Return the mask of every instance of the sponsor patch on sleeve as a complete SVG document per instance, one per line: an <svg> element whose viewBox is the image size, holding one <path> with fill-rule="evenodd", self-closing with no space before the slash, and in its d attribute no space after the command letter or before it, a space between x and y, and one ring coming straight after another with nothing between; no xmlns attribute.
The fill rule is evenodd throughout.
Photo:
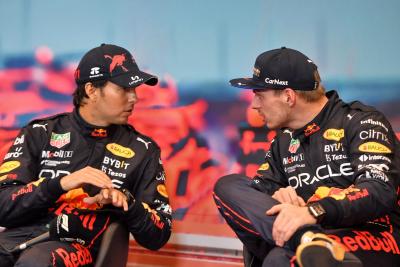
<svg viewBox="0 0 400 267"><path fill-rule="evenodd" d="M6 173L19 167L22 164L18 161L11 161L3 163L0 167L0 174L5 173Z"/></svg>
<svg viewBox="0 0 400 267"><path fill-rule="evenodd" d="M168 198L168 194L166 188L167 187L163 184L159 184L158 186L157 184L157 190L160 195L166 198Z"/></svg>
<svg viewBox="0 0 400 267"><path fill-rule="evenodd" d="M340 141L344 136L344 129L335 129L331 128L329 129L328 129L324 132L323 137L328 140Z"/></svg>
<svg viewBox="0 0 400 267"><path fill-rule="evenodd" d="M362 189L357 188L352 185L350 187L343 189L332 187L320 186L315 192L313 196L308 199L308 203L312 202L317 201L326 197L331 197L337 200L343 200L347 198L349 201L353 201L362 198L366 197L370 194L366 188Z"/></svg>
<svg viewBox="0 0 400 267"><path fill-rule="evenodd" d="M258 171L265 171L269 169L269 164L267 163L262 164L259 168Z"/></svg>
<svg viewBox="0 0 400 267"><path fill-rule="evenodd" d="M389 148L382 144L375 142L368 142L361 144L359 147L359 151L363 152L382 153L390 153L392 152Z"/></svg>

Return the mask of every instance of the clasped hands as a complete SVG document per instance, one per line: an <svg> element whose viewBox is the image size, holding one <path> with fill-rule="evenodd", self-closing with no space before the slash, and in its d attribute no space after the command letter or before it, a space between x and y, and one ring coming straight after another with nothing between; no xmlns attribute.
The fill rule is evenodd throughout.
<svg viewBox="0 0 400 267"><path fill-rule="evenodd" d="M305 202L302 198L298 196L294 188L290 186L285 188L281 188L275 192L272 196L272 198L280 202L280 204L278 204L266 211L266 215L272 216L276 214L276 218L274 222L272 232L272 236L274 240L276 245L281 247L290 239L297 229L304 225L309 224L315 224L316 220L309 212Z"/></svg>
<svg viewBox="0 0 400 267"><path fill-rule="evenodd" d="M60 181L60 184L63 190L67 191L81 187L84 184L90 184L95 186L101 188L100 192L94 196L85 198L84 202L88 204L96 204L102 205L111 204L116 207L122 207L124 211L128 211L128 205L127 198L124 193L114 188L111 179L102 171L89 166L88 166L81 169L63 177Z"/></svg>

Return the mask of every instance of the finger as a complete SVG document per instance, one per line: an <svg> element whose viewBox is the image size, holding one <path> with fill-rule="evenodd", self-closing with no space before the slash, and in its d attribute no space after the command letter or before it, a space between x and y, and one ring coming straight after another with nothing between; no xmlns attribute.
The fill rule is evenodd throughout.
<svg viewBox="0 0 400 267"><path fill-rule="evenodd" d="M103 189L101 192L102 197L106 200L109 200L110 196L110 194L109 189Z"/></svg>
<svg viewBox="0 0 400 267"><path fill-rule="evenodd" d="M272 196L272 198L280 202L281 204L283 201L283 199L282 199L280 191L279 190L275 192Z"/></svg>
<svg viewBox="0 0 400 267"><path fill-rule="evenodd" d="M297 199L298 197L298 201L301 207L306 206L306 204L304 200L300 197L298 195Z"/></svg>
<svg viewBox="0 0 400 267"><path fill-rule="evenodd" d="M110 178L103 172L102 171L89 166L81 170L82 171L85 178L85 183L89 183L97 186L101 188L112 188L112 182Z"/></svg>
<svg viewBox="0 0 400 267"><path fill-rule="evenodd" d="M288 188L283 188L281 193L282 203L290 203L288 204L292 203L292 200L290 194L290 190L289 192Z"/></svg>
<svg viewBox="0 0 400 267"><path fill-rule="evenodd" d="M89 172L85 171L86 172L82 172L75 174L75 176L79 176L80 184L90 184L96 186L100 188L108 188L113 185L112 184L108 177L99 176L98 173Z"/></svg>
<svg viewBox="0 0 400 267"><path fill-rule="evenodd" d="M298 197L296 192L294 188L290 186L288 187L287 188L288 197L290 198L290 202L288 203L298 206L301 204L298 201Z"/></svg>
<svg viewBox="0 0 400 267"><path fill-rule="evenodd" d="M97 203L97 198L95 197L87 197L83 199L83 202L90 205L96 203Z"/></svg>
<svg viewBox="0 0 400 267"><path fill-rule="evenodd" d="M301 226L297 221L293 220L289 222L288 222L286 226L288 226L287 227L284 234L283 241L286 242L289 240L298 229Z"/></svg>
<svg viewBox="0 0 400 267"><path fill-rule="evenodd" d="M112 193L111 191L113 205L119 207L120 197L119 192L116 190L112 190Z"/></svg>
<svg viewBox="0 0 400 267"><path fill-rule="evenodd" d="M126 199L124 199L123 202L123 209L124 211L128 211L128 204Z"/></svg>
<svg viewBox="0 0 400 267"><path fill-rule="evenodd" d="M118 207L123 207L123 203L124 199L125 195L124 197L122 194L119 194L118 197Z"/></svg>
<svg viewBox="0 0 400 267"><path fill-rule="evenodd" d="M126 202L126 196L122 194L121 195L121 200L120 207L124 207L124 203Z"/></svg>
<svg viewBox="0 0 400 267"><path fill-rule="evenodd" d="M273 224L272 233L273 240L274 240L276 245L279 246L281 246L281 226L282 216L279 214L276 218Z"/></svg>
<svg viewBox="0 0 400 267"><path fill-rule="evenodd" d="M126 198L125 195L124 195L120 192L118 190L118 201L116 205L118 207L124 207L124 202L126 202Z"/></svg>
<svg viewBox="0 0 400 267"><path fill-rule="evenodd" d="M293 226L289 226L291 227L288 227L284 233L283 237L282 238L282 242L284 243L288 241L292 236L297 228L294 228Z"/></svg>
<svg viewBox="0 0 400 267"><path fill-rule="evenodd" d="M274 215L280 212L283 206L283 204L278 204L276 205L275 205L268 210L266 212L267 215Z"/></svg>
<svg viewBox="0 0 400 267"><path fill-rule="evenodd" d="M283 247L285 243L288 239L286 239L288 235L289 237L293 234L288 232L288 226L290 225L290 221L288 221L288 219L284 213L280 214L279 219L277 223L277 225L275 229L275 242L277 246Z"/></svg>

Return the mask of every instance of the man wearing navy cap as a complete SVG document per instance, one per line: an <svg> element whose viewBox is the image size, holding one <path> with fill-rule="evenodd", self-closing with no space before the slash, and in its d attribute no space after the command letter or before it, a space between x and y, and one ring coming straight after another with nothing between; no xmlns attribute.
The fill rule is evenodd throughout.
<svg viewBox="0 0 400 267"><path fill-rule="evenodd" d="M399 144L389 122L380 112L359 102L344 103L335 91L325 92L315 64L308 57L296 50L283 47L263 53L257 57L253 70L253 77L230 80L232 86L253 90L252 108L258 112L269 129L277 130L277 135L256 175L253 179L237 174L222 177L215 185L214 198L220 212L243 243L246 249L253 257L253 266L290 266L295 262L301 266L379 266L400 266L400 219L399 194L400 190L399 163Z"/></svg>
<svg viewBox="0 0 400 267"><path fill-rule="evenodd" d="M136 88L142 84L153 85L157 84L157 77L141 71L127 49L114 45L104 44L89 51L81 60L75 73L77 88L74 93L74 110L70 113L59 114L52 117L33 121L22 129L6 156L0 168L0 225L7 228L0 235L0 266L93 266L102 235L110 223L117 220L126 226L138 243L149 249L155 250L161 247L168 241L171 231L171 210L165 185L165 175L160 157L160 149L154 141L138 132L127 123L137 101ZM40 236L34 243L24 243L31 239Z"/></svg>

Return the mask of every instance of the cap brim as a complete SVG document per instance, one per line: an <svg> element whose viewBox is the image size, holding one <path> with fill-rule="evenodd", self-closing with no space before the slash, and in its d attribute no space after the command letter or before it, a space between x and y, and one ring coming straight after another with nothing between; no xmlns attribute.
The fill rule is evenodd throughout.
<svg viewBox="0 0 400 267"><path fill-rule="evenodd" d="M114 83L120 86L125 88L136 87L142 84L147 84L145 85L153 86L157 84L159 79L155 76L145 72L139 71L136 72L129 72L113 77L112 76L109 80Z"/></svg>
<svg viewBox="0 0 400 267"><path fill-rule="evenodd" d="M237 78L229 81L231 85L238 88L247 89L264 89L268 88L264 85L266 84L259 85L261 84L255 82L252 78Z"/></svg>

